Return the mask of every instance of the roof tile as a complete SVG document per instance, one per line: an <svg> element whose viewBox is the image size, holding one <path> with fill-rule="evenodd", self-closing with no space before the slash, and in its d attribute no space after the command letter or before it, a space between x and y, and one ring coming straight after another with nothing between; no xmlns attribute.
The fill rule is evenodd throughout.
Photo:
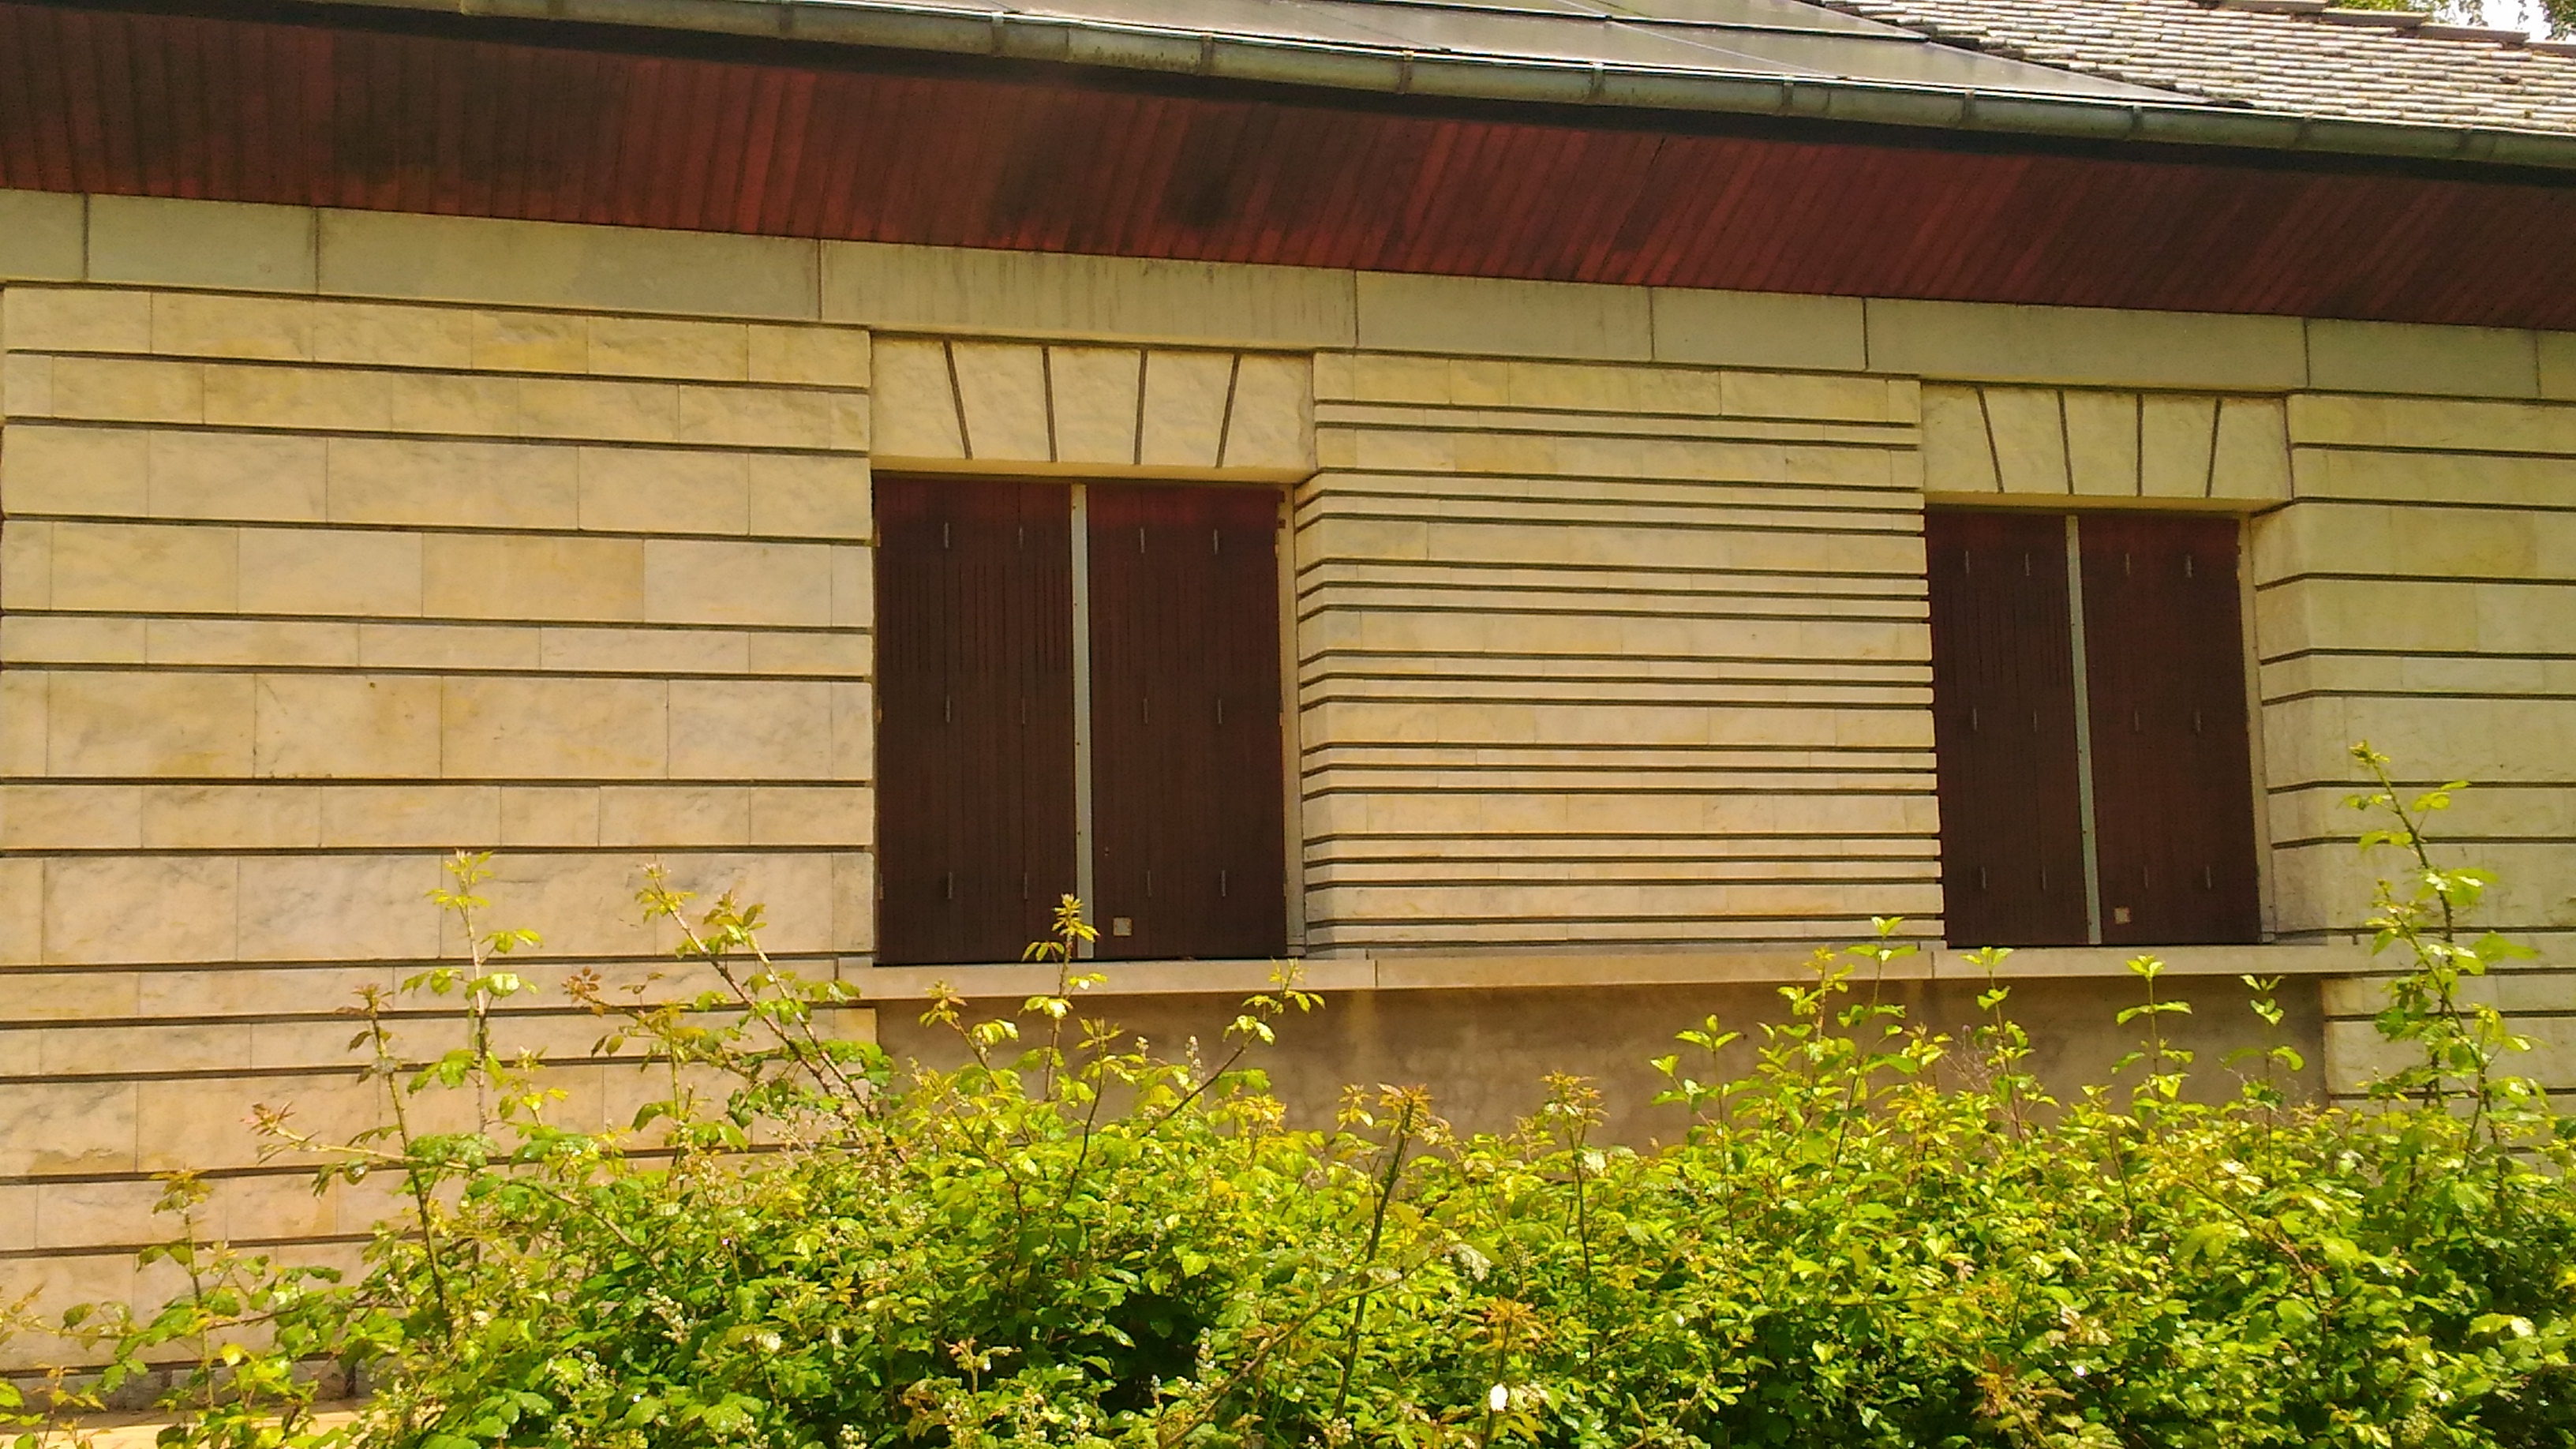
<svg viewBox="0 0 2576 1449"><path fill-rule="evenodd" d="M2316 116L2576 134L2576 44L2530 42L2516 32L2432 24L2402 13L2328 8L2322 0L1927 0L1820 0L1830 8L1984 49L2134 84L2165 88L2221 103Z"/></svg>

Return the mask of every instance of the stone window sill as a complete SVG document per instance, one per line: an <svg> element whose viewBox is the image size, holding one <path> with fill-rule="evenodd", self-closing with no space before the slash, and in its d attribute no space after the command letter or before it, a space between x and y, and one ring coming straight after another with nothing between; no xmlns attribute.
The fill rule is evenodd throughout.
<svg viewBox="0 0 2576 1449"><path fill-rule="evenodd" d="M1777 984L1810 979L1809 954L1799 951L1746 952L1389 954L1302 957L1299 985L1315 991L1544 989L1715 984ZM2342 976L2371 970L2367 946L2335 944L2165 948L2099 947L2023 948L2007 959L1997 975L2007 979L2126 977L2128 961L2139 954L2156 954L2174 976ZM856 959L844 961L841 980L859 987L864 1001L925 1000L939 982L972 999L1020 998L1052 990L1055 967L1024 964L885 967ZM1109 980L1086 994L1105 996L1196 994L1242 995L1268 988L1276 962L1209 960L1083 963ZM1889 965L1888 979L1973 981L1982 975L1964 951L1935 945Z"/></svg>

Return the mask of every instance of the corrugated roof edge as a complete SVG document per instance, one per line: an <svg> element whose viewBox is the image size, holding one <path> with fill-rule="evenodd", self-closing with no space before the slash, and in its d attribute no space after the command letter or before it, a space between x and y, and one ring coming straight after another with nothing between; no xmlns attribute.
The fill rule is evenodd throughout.
<svg viewBox="0 0 2576 1449"><path fill-rule="evenodd" d="M2576 135L2497 128L2389 123L2214 105L2164 104L1748 73L1682 71L1519 57L1442 54L877 0L324 0L343 6L665 29L1065 63L1338 89L1531 103L1595 105L1827 120L2101 141L2119 140L2576 170Z"/></svg>

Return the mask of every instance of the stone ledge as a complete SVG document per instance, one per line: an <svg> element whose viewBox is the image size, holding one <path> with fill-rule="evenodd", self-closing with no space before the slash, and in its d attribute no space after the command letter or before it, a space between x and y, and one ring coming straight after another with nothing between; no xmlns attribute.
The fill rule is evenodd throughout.
<svg viewBox="0 0 2576 1449"><path fill-rule="evenodd" d="M1299 985L1315 991L1528 989L1711 984L1775 984L1809 980L1809 954L1787 951L1604 953L1507 952L1303 958ZM2369 970L2366 946L2054 947L2016 950L1996 974L2011 980L2126 977L2128 961L2139 954L2156 954L2174 976L2337 976ZM845 957L840 980L858 988L864 1001L926 1000L939 982L972 999L1019 998L1050 992L1057 977L1053 966L1024 964L885 967ZM1128 996L1191 994L1239 995L1269 989L1276 964L1267 960L1083 962L1083 969L1110 978L1087 995ZM1890 965L1888 979L1964 981L1983 977L1962 949L1934 945Z"/></svg>

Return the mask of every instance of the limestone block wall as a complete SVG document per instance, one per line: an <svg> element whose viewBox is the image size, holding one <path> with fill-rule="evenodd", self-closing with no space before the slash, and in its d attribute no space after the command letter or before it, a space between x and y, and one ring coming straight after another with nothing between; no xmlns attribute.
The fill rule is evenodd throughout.
<svg viewBox="0 0 2576 1449"><path fill-rule="evenodd" d="M1309 949L1318 952L1458 951L1492 947L1746 947L1868 934L1870 915L1908 914L1915 932L1939 935L1937 844L1914 382L1748 370L1334 352L1316 363L1319 472L1296 496L1296 584Z"/></svg>
<svg viewBox="0 0 2576 1449"><path fill-rule="evenodd" d="M373 1111L344 1051L352 995L459 952L460 934L427 900L449 849L497 849L491 921L546 933L528 973L542 988L585 966L622 981L666 967L667 937L642 925L631 896L651 858L702 893L741 884L771 907L770 946L810 974L870 945L872 917L868 338L855 328L103 287L11 285L0 304L0 981L0 1276L54 1299L119 1296L132 1285L131 1249L170 1231L149 1217L155 1171L210 1168L217 1188L208 1226L241 1242L348 1243L376 1214L373 1201L310 1195L298 1162L262 1166L244 1114L251 1101L291 1102L308 1128L343 1130ZM623 1121L654 1083L588 1057L598 1026L549 988L513 1016L506 1038L564 1064L561 1121ZM441 1050L455 1024L428 1010L402 1028L419 1051Z"/></svg>
<svg viewBox="0 0 2576 1449"><path fill-rule="evenodd" d="M2477 925L2504 930L2545 953L2490 986L2542 1050L2521 1062L2557 1090L2576 1089L2576 404L2312 392L2288 399L2294 501L2255 521L2252 535L2279 926L2287 938L2315 940L2351 931L2364 916L2371 881L2403 867L2389 853L2363 860L2350 843L2361 819L2341 804L2355 789L2343 744L2364 738L2394 757L2405 781L2426 788L2457 777L2473 784L2432 826L2451 862L2483 864L2503 877ZM2345 1089L2386 1059L2368 1019L2383 1002L2380 977L2334 982L2328 990L2330 1085Z"/></svg>
<svg viewBox="0 0 2576 1449"><path fill-rule="evenodd" d="M2062 499L2067 507L2093 501L2262 503L2288 497L2290 480L2284 401L2279 397L2214 395L2203 393L1933 384L1922 389L1926 490L1932 493Z"/></svg>

